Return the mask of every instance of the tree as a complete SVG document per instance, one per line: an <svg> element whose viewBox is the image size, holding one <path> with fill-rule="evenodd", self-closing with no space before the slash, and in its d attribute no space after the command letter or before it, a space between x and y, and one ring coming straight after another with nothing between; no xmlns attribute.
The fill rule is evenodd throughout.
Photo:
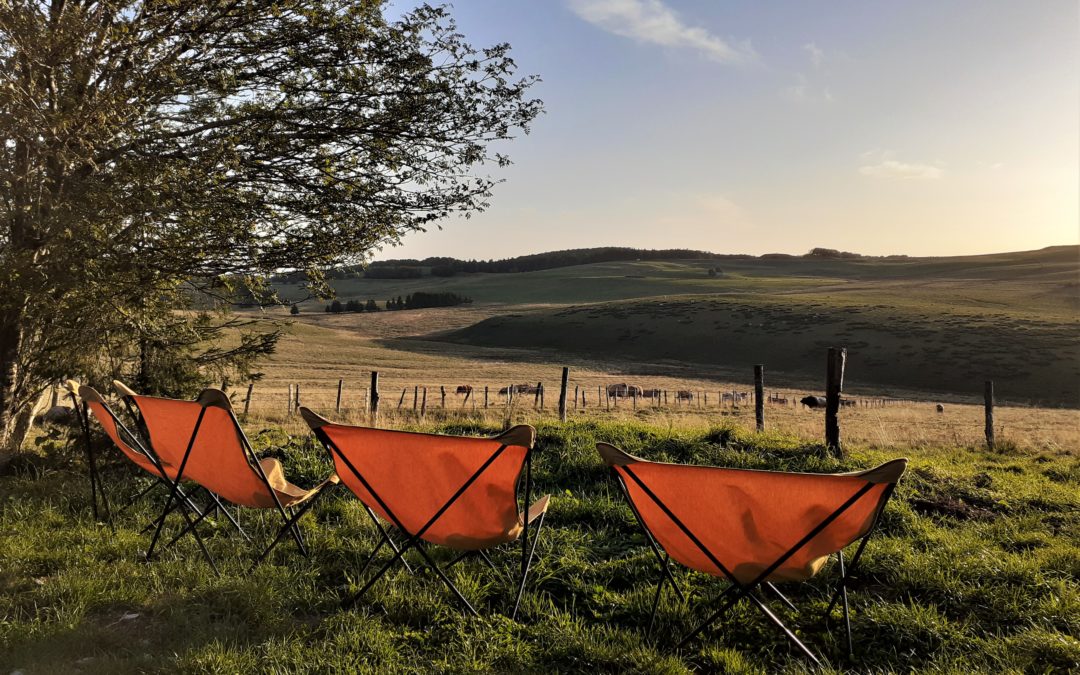
<svg viewBox="0 0 1080 675"><path fill-rule="evenodd" d="M138 375L143 384L159 386L160 363L191 375L173 389L197 387L213 369L245 368L273 348L278 332L260 322L237 320L226 309L240 287L264 303L279 302L264 283L272 274L303 270L310 293L329 294L319 269L363 262L370 250L454 213L468 214L485 208L495 181L481 172L487 162L509 163L491 144L527 130L542 104L526 95L535 78L517 76L506 44L476 50L460 35L446 9L423 6L390 21L377 0L205 0L82 2L71 0L11 0L0 4L0 458L23 441L34 402L51 382L73 375L104 383L112 376ZM243 336L238 347L214 347L224 334Z"/></svg>
<svg viewBox="0 0 1080 675"><path fill-rule="evenodd" d="M335 299L330 303L329 308L330 313L340 313L344 311L344 308L340 300Z"/></svg>
<svg viewBox="0 0 1080 675"><path fill-rule="evenodd" d="M298 315L300 312L299 308L297 304L293 303L290 308L290 314L293 315Z"/></svg>
<svg viewBox="0 0 1080 675"><path fill-rule="evenodd" d="M366 305L365 310L369 312L374 312L381 311L377 304L373 299L369 299Z"/></svg>

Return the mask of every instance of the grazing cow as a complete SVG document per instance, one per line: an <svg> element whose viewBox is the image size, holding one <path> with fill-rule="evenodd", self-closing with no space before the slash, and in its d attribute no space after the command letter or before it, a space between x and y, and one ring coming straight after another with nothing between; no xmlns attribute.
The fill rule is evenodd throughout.
<svg viewBox="0 0 1080 675"><path fill-rule="evenodd" d="M504 387L499 390L499 394L504 396L508 394L512 388L512 393L516 395L519 394L535 394L537 390L537 386L525 383L527 384L521 384L511 385L511 387Z"/></svg>
<svg viewBox="0 0 1080 675"><path fill-rule="evenodd" d="M650 399L654 398L658 399L662 397L662 391L659 389L643 389L641 392L641 397Z"/></svg>
<svg viewBox="0 0 1080 675"><path fill-rule="evenodd" d="M943 404L938 403L940 404L936 404L936 410L939 414L944 412L944 408Z"/></svg>
<svg viewBox="0 0 1080 675"><path fill-rule="evenodd" d="M849 399L841 399L840 402L841 407L853 407L857 405L857 401Z"/></svg>
<svg viewBox="0 0 1080 675"><path fill-rule="evenodd" d="M818 396L806 396L799 401L805 406L812 409L826 406L826 398Z"/></svg>
<svg viewBox="0 0 1080 675"><path fill-rule="evenodd" d="M461 395L467 395L472 393L473 389L472 385L459 385L456 389L456 394Z"/></svg>
<svg viewBox="0 0 1080 675"><path fill-rule="evenodd" d="M609 385L607 387L607 395L609 398L616 397L630 397L634 396L641 397L643 393L642 387L622 383Z"/></svg>
<svg viewBox="0 0 1080 675"><path fill-rule="evenodd" d="M693 392L688 390L679 390L676 394L676 400L679 401L683 400L688 401L693 400L694 396Z"/></svg>

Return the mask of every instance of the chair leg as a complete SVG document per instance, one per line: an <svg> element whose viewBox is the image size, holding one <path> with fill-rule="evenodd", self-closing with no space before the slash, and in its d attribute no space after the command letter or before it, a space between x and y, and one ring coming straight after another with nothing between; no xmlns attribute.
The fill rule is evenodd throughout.
<svg viewBox="0 0 1080 675"><path fill-rule="evenodd" d="M202 553L213 570L216 576L220 576L221 574L214 560L206 547L204 542L195 525L198 521L192 522L185 508L181 508L180 513L187 523ZM147 561L150 557L152 546L147 555ZM199 519L205 517L205 514L200 514Z"/></svg>
<svg viewBox="0 0 1080 675"><path fill-rule="evenodd" d="M392 567L394 563L403 558L404 553L415 546L416 539L410 539L406 544L401 547L396 549L396 553L372 576L364 586L343 604L347 606L355 605L364 594ZM391 546L394 546L393 542L389 542Z"/></svg>
<svg viewBox="0 0 1080 675"><path fill-rule="evenodd" d="M660 599L663 587L667 579L665 575L661 575L657 585L652 604L650 620L646 634L646 640L651 639L652 632L654 625Z"/></svg>
<svg viewBox="0 0 1080 675"><path fill-rule="evenodd" d="M168 548L173 545L186 534L193 531L195 527L207 517L210 513L209 511L205 511L193 520L188 520L188 524L167 543L163 545L163 548Z"/></svg>
<svg viewBox="0 0 1080 675"><path fill-rule="evenodd" d="M222 504L218 496L211 492L207 491L213 505L214 512L220 510L244 539L251 543L251 538L243 529L240 525L237 518L232 515L226 506ZM237 512L239 515L239 506Z"/></svg>
<svg viewBox="0 0 1080 675"><path fill-rule="evenodd" d="M745 596L764 613L767 618L782 631L789 640L808 658L817 666L821 667L822 663L814 653L801 641L795 635L764 603L752 594L747 593Z"/></svg>
<svg viewBox="0 0 1080 675"><path fill-rule="evenodd" d="M532 544L527 556L525 556L525 546L527 542L523 540L522 545L524 562L520 584L516 596L515 604L511 615L511 619L516 620L516 616L520 607L527 578L543 526L544 520L546 516L546 512L541 514L538 520L536 530L533 536Z"/></svg>
<svg viewBox="0 0 1080 675"><path fill-rule="evenodd" d="M417 547L416 549L436 575L444 582L458 599L473 615L479 617L479 613L474 608L446 575L430 557L423 548Z"/></svg>
<svg viewBox="0 0 1080 675"><path fill-rule="evenodd" d="M765 582L763 585L771 591L792 611L798 611L797 607L773 584L770 582Z"/></svg>
<svg viewBox="0 0 1080 675"><path fill-rule="evenodd" d="M731 593L735 595L730 599L683 638L676 647L676 649L681 649L699 634L708 626L718 619L732 607L741 597L744 588L740 586L730 585L712 602L718 602Z"/></svg>
<svg viewBox="0 0 1080 675"><path fill-rule="evenodd" d="M506 574L496 566L487 554L487 553L482 550L477 550L476 553L485 564L502 579L506 581L507 577Z"/></svg>
<svg viewBox="0 0 1080 675"><path fill-rule="evenodd" d="M385 528L371 509L364 504L364 509L380 533L382 539L387 544L397 553L399 549L398 545L394 542ZM402 556L402 562L409 572L413 573L414 571L407 561Z"/></svg>
<svg viewBox="0 0 1080 675"><path fill-rule="evenodd" d="M269 554L285 535L288 532L294 532L298 529L296 523L314 504L320 495L316 495L295 512L284 524L279 530L276 536L269 546L258 556L249 569L249 573L253 571ZM306 557L308 555L306 548L302 548L301 551Z"/></svg>
<svg viewBox="0 0 1080 675"><path fill-rule="evenodd" d="M160 480L153 480L149 485L134 496L122 506L120 508L114 515L118 516L122 514L139 500L163 484Z"/></svg>
<svg viewBox="0 0 1080 675"><path fill-rule="evenodd" d="M845 569L843 552L841 550L838 554L839 565L841 573L841 593L845 628L849 659L853 657L853 641L852 639L848 597L846 585L847 574Z"/></svg>

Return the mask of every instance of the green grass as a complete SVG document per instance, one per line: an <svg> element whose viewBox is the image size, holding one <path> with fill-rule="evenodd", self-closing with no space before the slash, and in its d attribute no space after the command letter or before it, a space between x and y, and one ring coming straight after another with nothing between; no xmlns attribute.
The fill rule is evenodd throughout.
<svg viewBox="0 0 1080 675"><path fill-rule="evenodd" d="M154 513L142 505L116 519L115 530L90 518L81 455L53 441L10 465L0 480L0 672L325 672L390 671L427 672L802 672L806 667L754 610L742 606L683 654L670 648L676 636L688 629L721 584L702 575L677 572L696 600L687 608L667 595L661 605L655 644L643 638L657 568L627 509L591 447L596 440L611 441L647 458L746 467L830 472L866 467L892 457L855 447L845 461L822 458L821 449L780 434L753 435L727 427L682 431L639 423L584 422L540 427L537 488L555 495L519 623L505 617L511 585L471 562L454 568L453 577L484 616L467 618L432 575L390 574L354 609L342 610L339 603L356 584L359 563L377 539L355 499L343 489L331 494L302 522L313 556L303 560L286 545L252 575L245 572L253 550L223 526L207 528L211 550L224 561L222 577L214 577L189 538L148 565L139 556L149 539L137 531ZM852 595L856 661L842 656L842 631L820 619L836 569L829 567L812 582L787 588L805 614L789 619L812 645L825 653L836 669L879 672L1071 672L1080 664L1080 463L1072 450L1023 453L1007 447L993 453L968 447L920 448L866 555ZM303 485L313 484L330 470L324 456L306 436L290 439L277 429L257 433L255 443L285 460L287 475ZM114 459L103 471L113 494L131 489L131 473ZM273 521L246 514L243 523L260 538L270 534ZM447 433L488 433L494 429L461 422L437 427ZM514 550L498 553L496 563L514 564Z"/></svg>
<svg viewBox="0 0 1080 675"><path fill-rule="evenodd" d="M754 363L765 363L769 370L811 384L820 381L823 356L829 346L844 345L848 348L848 387L937 392L977 396L985 379L994 379L999 399L1076 408L1080 403L1080 321L1075 317L1017 317L1006 311L929 304L910 297L896 299L880 293L806 293L782 295L752 294L672 297L535 310L495 316L446 335L444 339L471 345L522 347L537 345L582 356L611 359L614 354L636 362L686 361L748 373Z"/></svg>

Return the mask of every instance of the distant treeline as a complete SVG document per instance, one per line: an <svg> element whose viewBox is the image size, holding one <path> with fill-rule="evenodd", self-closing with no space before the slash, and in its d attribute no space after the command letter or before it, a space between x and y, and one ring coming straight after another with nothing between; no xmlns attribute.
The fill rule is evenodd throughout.
<svg viewBox="0 0 1080 675"><path fill-rule="evenodd" d="M422 260L412 259L400 259L375 262L368 267L366 273L381 267L402 268L428 267L433 276L451 276L456 273L508 273L536 271L570 266L619 261L642 260L708 259L752 256L725 256L705 251L685 249L638 249L627 247L602 247L601 248L573 249L548 252L498 260L463 260L447 257L430 257Z"/></svg>
<svg viewBox="0 0 1080 675"><path fill-rule="evenodd" d="M579 265L622 261L770 259L870 259L870 256L827 248L815 248L803 255L772 253L756 256L745 254L719 254L706 251L687 249L639 249L628 247L601 247L594 248L562 250L495 260L465 260L449 257L430 257L423 259L396 259L373 262L365 267L351 266L326 270L326 276L331 279L359 278L384 279L414 279L426 276L449 277L459 273L513 273L537 271ZM306 277L301 271L289 274L277 275L271 280L275 282L301 282ZM908 256L887 256L883 259L902 259Z"/></svg>

